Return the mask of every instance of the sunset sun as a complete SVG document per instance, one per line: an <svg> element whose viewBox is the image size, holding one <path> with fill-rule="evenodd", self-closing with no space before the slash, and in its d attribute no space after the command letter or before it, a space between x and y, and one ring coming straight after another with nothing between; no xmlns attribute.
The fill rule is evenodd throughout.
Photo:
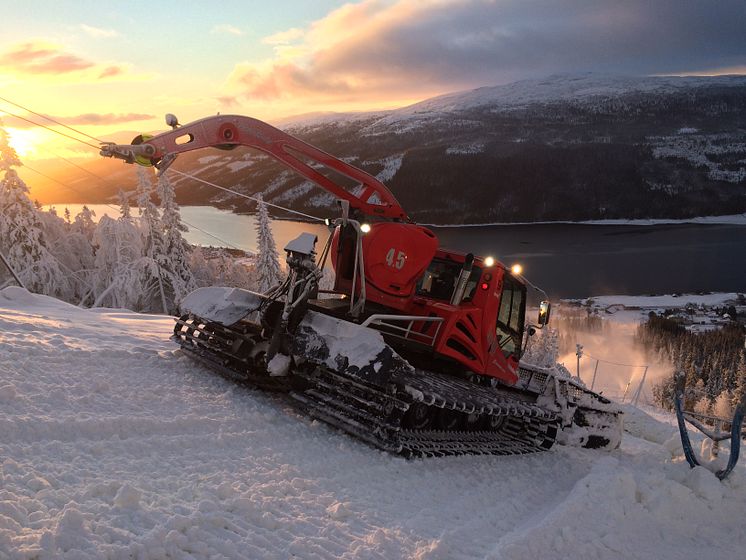
<svg viewBox="0 0 746 560"><path fill-rule="evenodd" d="M38 143L39 143L38 132L31 130L14 129L9 127L7 130L10 144L15 150L18 155L22 158L36 155Z"/></svg>

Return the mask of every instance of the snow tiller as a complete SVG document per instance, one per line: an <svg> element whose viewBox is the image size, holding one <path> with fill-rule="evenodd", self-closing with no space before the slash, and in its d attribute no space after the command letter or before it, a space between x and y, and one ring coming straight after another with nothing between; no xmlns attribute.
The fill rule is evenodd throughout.
<svg viewBox="0 0 746 560"><path fill-rule="evenodd" d="M285 391L302 410L381 449L410 456L432 456L470 453L517 454L549 449L556 440L592 448L616 448L621 441L621 411L611 402L564 374L519 363L525 336L548 324L551 305L542 301L535 326L526 324L527 282L493 259L442 249L431 229L413 223L388 188L373 176L259 120L241 116L213 116L180 127L172 115L166 117L173 130L150 137L139 137L130 145L103 144L101 155L154 166L163 172L179 153L206 147L229 149L239 146L258 148L337 197L341 217L329 222L331 234L317 258L316 235L304 234L286 246L288 279L267 294L257 294L239 288L199 288L182 301L183 316L176 323L174 338L186 352L230 377L262 388ZM320 296L318 283L328 259L336 272L333 293Z"/></svg>

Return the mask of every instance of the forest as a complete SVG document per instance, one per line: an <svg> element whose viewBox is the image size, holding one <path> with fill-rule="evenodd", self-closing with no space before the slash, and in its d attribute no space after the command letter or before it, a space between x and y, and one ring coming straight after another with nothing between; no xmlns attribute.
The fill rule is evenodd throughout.
<svg viewBox="0 0 746 560"><path fill-rule="evenodd" d="M700 332L691 332L675 319L660 315L652 314L647 321L638 327L636 338L649 354L660 361L667 360L674 364L674 372L654 388L654 399L664 408L672 410L675 385L674 376L676 372L684 372L686 376L685 408L710 416L730 417L736 404L743 401L746 391L746 370L745 329L743 324L734 321L719 329Z"/></svg>
<svg viewBox="0 0 746 560"><path fill-rule="evenodd" d="M79 306L123 308L143 312L176 314L182 298L195 288L217 284L265 291L280 282L283 274L270 228L270 219L260 194L257 198L257 230L259 250L257 255L244 255L240 258L224 249L192 247L182 238L186 227L182 222L173 187L166 174L156 175L142 167L137 167L137 189L133 192L119 191L119 208L112 206L114 218L106 214L96 221L93 212L84 206L81 212L72 217L67 209L60 216L55 209L45 211L29 197L29 188L15 170L22 165L0 122L0 251L6 263L0 263L0 288L15 281L33 292L52 296Z"/></svg>

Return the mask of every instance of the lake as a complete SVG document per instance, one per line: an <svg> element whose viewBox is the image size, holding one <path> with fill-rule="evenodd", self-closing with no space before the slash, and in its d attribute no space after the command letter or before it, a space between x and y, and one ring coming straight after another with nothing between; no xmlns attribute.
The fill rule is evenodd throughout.
<svg viewBox="0 0 746 560"><path fill-rule="evenodd" d="M724 224L624 225L537 224L533 225L496 225L472 227L433 227L442 246L461 251L495 257L509 265L521 263L527 278L555 298L571 298L613 294L646 294L707 291L746 292L746 226ZM191 227L185 237L192 244L232 246L251 251L257 251L254 216L237 214L207 206L182 206L182 217ZM327 228L320 224L275 220L272 227L278 249L304 231L316 233L321 247L329 234ZM116 217L119 210L105 205L88 205L99 217L105 214ZM60 215L68 207L74 216L83 205L58 205Z"/></svg>

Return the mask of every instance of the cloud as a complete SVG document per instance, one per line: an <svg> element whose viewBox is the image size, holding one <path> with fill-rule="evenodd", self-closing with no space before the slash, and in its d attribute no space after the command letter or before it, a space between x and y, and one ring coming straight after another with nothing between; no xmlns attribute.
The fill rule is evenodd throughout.
<svg viewBox="0 0 746 560"><path fill-rule="evenodd" d="M274 58L258 63L237 63L228 79L227 93L249 99L271 101L302 98L309 104L366 102L379 103L402 98L419 98L434 94L562 72L589 71L634 74L682 73L704 68L743 67L746 62L746 14L742 0L692 0L684 3L679 0L628 0L624 2L613 0L430 0L367 0L342 6L302 30L292 29L266 37L264 43L276 45Z"/></svg>
<svg viewBox="0 0 746 560"><path fill-rule="evenodd" d="M86 113L72 116L62 116L46 115L53 119L69 126L92 125L109 125L126 123L156 119L155 115L136 113L117 114L109 113L105 114L97 113ZM29 122L4 113L2 108L0 108L0 114L5 125L11 128L20 129L32 128L37 126ZM27 113L19 116L32 121L52 126L48 121L36 115Z"/></svg>
<svg viewBox="0 0 746 560"><path fill-rule="evenodd" d="M219 24L214 26L211 30L211 34L230 34L240 36L244 34L242 30L232 25L228 24Z"/></svg>
<svg viewBox="0 0 746 560"><path fill-rule="evenodd" d="M106 66L99 74L99 78L105 78L117 76L122 75L125 71L123 67L119 66Z"/></svg>
<svg viewBox="0 0 746 560"><path fill-rule="evenodd" d="M104 29L91 26L84 24L80 24L80 28L86 33L91 36L97 38L111 38L116 37L120 34L116 30L110 29Z"/></svg>
<svg viewBox="0 0 746 560"><path fill-rule="evenodd" d="M45 44L23 43L14 47L0 55L0 68L8 68L24 74L62 74L84 70L95 65L91 62L83 59L78 56L61 52L57 47Z"/></svg>
<svg viewBox="0 0 746 560"><path fill-rule="evenodd" d="M262 43L272 45L285 45L298 40L304 37L305 33L301 28L292 28L291 29L273 34L262 39Z"/></svg>
<svg viewBox="0 0 746 560"><path fill-rule="evenodd" d="M93 82L114 79L143 79L143 76L136 76L131 73L129 65L116 63L101 63L86 59L73 53L67 52L57 45L41 41L32 41L14 45L0 54L0 75L20 77L24 79L36 77L48 80L53 78L63 82Z"/></svg>

